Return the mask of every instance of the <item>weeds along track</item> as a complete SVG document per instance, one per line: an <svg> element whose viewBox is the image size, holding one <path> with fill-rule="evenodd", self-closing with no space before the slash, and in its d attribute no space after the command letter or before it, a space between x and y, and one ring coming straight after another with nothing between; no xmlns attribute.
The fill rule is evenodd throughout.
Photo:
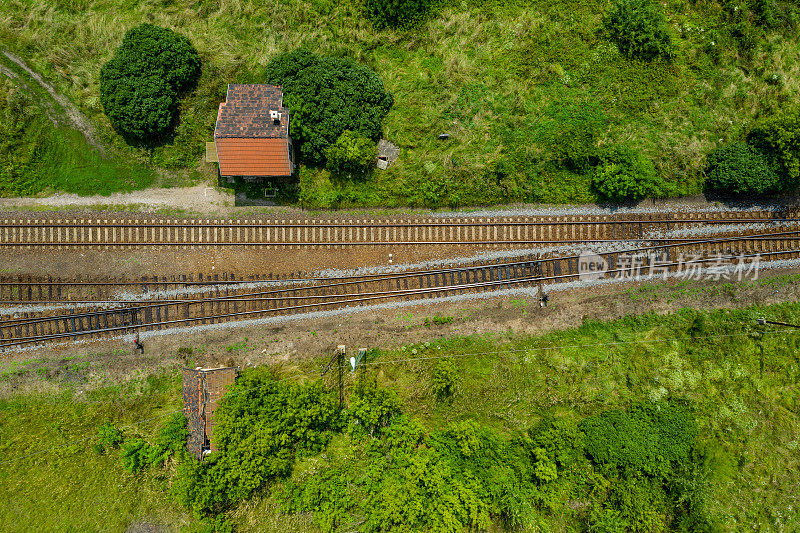
<svg viewBox="0 0 800 533"><path fill-rule="evenodd" d="M566 243L645 239L654 232L733 224L763 224L775 227L800 223L794 212L754 211L721 211L696 213L600 215L436 218L321 220L256 220L121 218L74 218L66 219L20 218L0 219L0 249L58 247L220 246L303 247L410 245L452 245L520 247L538 243Z"/></svg>
<svg viewBox="0 0 800 533"><path fill-rule="evenodd" d="M486 263L461 264L456 267L348 277L283 280L199 280L174 283L193 290L185 292L173 289L159 291L147 284L148 291L128 298L75 301L33 301L27 309L17 305L0 316L0 349L4 350L33 344L118 335L133 332L341 309L395 301L399 302L514 288L534 288L581 279L578 255L550 256L528 255L517 259ZM736 259L742 267L753 268L757 262L800 258L800 230L690 240L666 241L598 254L609 266L607 274L634 274L629 257L643 258L635 273L659 277L678 270L689 256L695 263L711 266L719 262L721 258Z"/></svg>

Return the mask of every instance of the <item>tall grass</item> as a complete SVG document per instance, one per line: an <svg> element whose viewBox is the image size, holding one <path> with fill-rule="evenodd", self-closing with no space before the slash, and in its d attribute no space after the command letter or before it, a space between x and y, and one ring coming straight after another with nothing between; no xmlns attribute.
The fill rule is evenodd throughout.
<svg viewBox="0 0 800 533"><path fill-rule="evenodd" d="M390 170L370 176L371 188L380 191L378 201L385 205L467 205L519 200L588 201L595 199L587 178L546 165L547 154L536 153L534 140L524 133L504 139L501 132L537 118L540 110L555 102L597 101L603 108L609 120L601 144L626 143L640 148L670 184L669 194L691 194L702 190L705 155L741 132L754 117L790 101L797 92L795 57L799 49L797 36L786 26L766 30L751 50L725 36L726 12L715 2L668 1L663 9L677 37L678 54L672 65L625 60L601 33L601 18L610 1L505 2L481 1L438 3L429 20L408 31L375 30L365 18L358 1L292 0L265 3L252 0L210 0L191 3L156 0L137 2L86 0L11 0L0 5L0 44L15 50L52 79L101 125L106 141L127 149L103 116L98 97L98 74L129 27L147 21L187 34L202 55L205 68L212 72L182 105L180 125L173 140L145 155L155 164L174 169L194 168L201 162L203 141L211 139L216 106L228 82L259 82L265 64L278 53L302 45L318 53L352 57L375 68L397 100L385 123L385 137L401 146L401 158ZM485 88L458 117L452 114L452 106L476 84ZM767 73L779 73L786 82L778 87L765 81ZM342 198L335 206L362 205L358 199ZM436 139L442 131L453 134L446 143ZM328 202L332 191L323 192L319 202Z"/></svg>

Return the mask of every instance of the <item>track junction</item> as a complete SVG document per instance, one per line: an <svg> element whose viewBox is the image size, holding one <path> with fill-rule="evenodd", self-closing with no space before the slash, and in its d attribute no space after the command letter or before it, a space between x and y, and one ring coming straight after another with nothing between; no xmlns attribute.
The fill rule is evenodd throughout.
<svg viewBox="0 0 800 533"><path fill-rule="evenodd" d="M234 274L192 275L133 279L0 277L0 351L56 341L109 337L130 333L360 307L389 302L405 302L457 295L524 288L541 294L544 286L581 280L581 253L532 252L541 245L604 246L597 254L608 267L605 274L623 277L631 273L620 257L639 257L638 274L654 278L676 273L689 256L698 264L709 265L723 258L748 263L800 258L800 219L792 213L764 211L733 211L704 213L546 217L381 220L377 219L329 222L312 220L221 221L136 219L0 220L0 253L11 253L18 248L44 250L56 247L105 248L155 246L249 246L282 249L286 247L409 246L460 245L493 249L517 249L519 254L494 261L458 261L439 267L404 270L399 265L385 273L317 276L299 272L292 276L253 275L237 278ZM702 228L705 235L693 235Z"/></svg>

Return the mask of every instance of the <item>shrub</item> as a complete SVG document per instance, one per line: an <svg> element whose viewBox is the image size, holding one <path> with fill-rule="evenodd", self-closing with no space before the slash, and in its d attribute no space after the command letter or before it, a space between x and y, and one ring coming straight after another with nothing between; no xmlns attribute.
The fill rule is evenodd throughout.
<svg viewBox="0 0 800 533"><path fill-rule="evenodd" d="M141 470L151 462L149 460L151 449L150 445L144 440L140 438L133 438L122 444L122 462L124 467L131 472L137 472Z"/></svg>
<svg viewBox="0 0 800 533"><path fill-rule="evenodd" d="M598 140L605 126L606 117L599 105L587 102L576 103L572 102L561 102L552 104L546 108L534 127L533 140L548 153L553 154L558 162L571 171L582 173L588 169L592 158L596 156Z"/></svg>
<svg viewBox="0 0 800 533"><path fill-rule="evenodd" d="M607 150L600 157L600 163L594 170L592 184L597 193L607 199L615 201L638 200L644 197L661 193L663 188L663 183L656 173L653 163L636 150L621 145Z"/></svg>
<svg viewBox="0 0 800 533"><path fill-rule="evenodd" d="M673 45L666 20L658 5L650 0L615 0L611 8L604 14L603 23L605 30L612 41L616 43L621 53L629 57L646 61L650 61L659 56L669 60L673 55Z"/></svg>
<svg viewBox="0 0 800 533"><path fill-rule="evenodd" d="M770 163L760 151L743 142L736 142L718 149L709 156L706 167L707 187L712 190L737 194L749 193L754 194L761 194L778 190L780 186L780 180L774 164Z"/></svg>
<svg viewBox="0 0 800 533"><path fill-rule="evenodd" d="M759 121L753 128L747 138L749 144L762 152L769 159L773 159L777 162L783 183L779 185L781 189L795 189L800 183L800 107L795 107Z"/></svg>
<svg viewBox="0 0 800 533"><path fill-rule="evenodd" d="M357 381L351 396L349 408L354 434L368 434L376 438L383 429L391 423L394 418L400 415L401 401L395 392L378 386L376 379L372 373L362 373Z"/></svg>
<svg viewBox="0 0 800 533"><path fill-rule="evenodd" d="M376 155L376 143L370 139L349 130L345 130L334 143L327 148L325 152L327 169L338 174L364 174L373 163Z"/></svg>
<svg viewBox="0 0 800 533"><path fill-rule="evenodd" d="M430 8L431 0L365 0L365 10L368 17L377 28L390 27L404 27L418 21L424 17Z"/></svg>
<svg viewBox="0 0 800 533"><path fill-rule="evenodd" d="M290 134L299 144L301 157L311 163L323 163L327 149L347 130L377 142L380 137L384 118L393 104L393 97L385 88L379 77L370 69L351 60L315 55L303 48L275 56L266 67L265 77L268 83L282 85L285 97L284 102L291 110Z"/></svg>
<svg viewBox="0 0 800 533"><path fill-rule="evenodd" d="M106 423L98 428L98 442L95 448L98 453L109 450L118 448L124 441L121 431L113 425Z"/></svg>
<svg viewBox="0 0 800 533"><path fill-rule="evenodd" d="M181 454L185 448L188 434L186 417L181 413L177 413L171 416L167 423L161 430L155 444L150 447L148 458L149 465L160 466L172 456Z"/></svg>
<svg viewBox="0 0 800 533"><path fill-rule="evenodd" d="M138 141L154 140L165 133L174 121L177 110L177 95L191 88L198 80L200 73L200 59L198 53L187 38L168 29L148 24L143 24L128 30L111 60L102 67L100 74L100 98L104 111L117 131L125 137Z"/></svg>
<svg viewBox="0 0 800 533"><path fill-rule="evenodd" d="M235 384L226 395L215 412L215 428L212 438L218 450L201 463L191 460L185 461L179 466L173 492L179 502L200 514L218 511L230 503L246 498L270 481L288 475L292 470L296 456L320 452L326 447L334 432L341 427L335 396L318 385L302 385L276 381L267 369L259 368L243 372Z"/></svg>
<svg viewBox="0 0 800 533"><path fill-rule="evenodd" d="M585 436L586 454L599 466L630 475L642 473L658 478L665 478L675 464L691 461L697 429L696 423L689 409L681 405L664 403L634 405L629 411L615 410L605 411L598 416L587 418L580 424Z"/></svg>
<svg viewBox="0 0 800 533"><path fill-rule="evenodd" d="M438 400L449 398L454 394L458 379L458 375L452 361L446 360L441 360L436 366L432 378L432 387L435 395Z"/></svg>

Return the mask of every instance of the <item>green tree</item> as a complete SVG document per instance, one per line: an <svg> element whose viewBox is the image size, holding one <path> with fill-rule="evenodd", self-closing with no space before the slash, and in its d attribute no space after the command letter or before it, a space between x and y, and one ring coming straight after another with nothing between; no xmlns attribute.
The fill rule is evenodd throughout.
<svg viewBox="0 0 800 533"><path fill-rule="evenodd" d="M367 16L377 28L390 27L405 27L422 19L429 12L431 0L366 0L364 5Z"/></svg>
<svg viewBox="0 0 800 533"><path fill-rule="evenodd" d="M177 96L169 85L155 75L139 79L132 77L124 77L116 80L105 85L101 81L101 101L105 112L115 129L124 137L137 141L143 141L155 139L164 134L171 127L177 111Z"/></svg>
<svg viewBox="0 0 800 533"><path fill-rule="evenodd" d="M351 60L316 55L302 48L275 56L267 66L265 74L266 82L283 86L285 104L291 109L290 135L299 143L301 157L310 163L324 163L326 150L347 130L374 141L380 138L384 118L393 104L393 96L385 90L383 83L372 70Z"/></svg>
<svg viewBox="0 0 800 533"><path fill-rule="evenodd" d="M148 24L143 24L129 29L111 60L102 67L100 74L100 98L105 112L115 129L126 138L137 141L151 141L161 136L170 128L176 116L178 95L190 89L196 84L201 72L200 58L196 50L187 38L168 29Z"/></svg>
<svg viewBox="0 0 800 533"><path fill-rule="evenodd" d="M173 492L179 502L200 514L218 511L231 503L244 499L272 480L281 478L291 473L296 456L321 452L341 425L335 396L317 384L303 385L276 381L266 368L258 368L243 373L226 395L215 412L215 427L212 439L218 450L199 464L193 460L185 461L179 468Z"/></svg>
<svg viewBox="0 0 800 533"><path fill-rule="evenodd" d="M603 24L610 40L616 43L621 53L626 56L649 62L659 56L670 60L674 54L672 40L666 20L658 5L651 0L614 0L613 6L603 16Z"/></svg>
<svg viewBox="0 0 800 533"><path fill-rule="evenodd" d="M736 142L717 149L709 156L706 167L707 187L712 190L737 194L760 194L777 191L780 187L780 179L774 164L769 162L765 156L758 150L743 142Z"/></svg>
<svg viewBox="0 0 800 533"><path fill-rule="evenodd" d="M635 201L650 195L656 195L662 192L663 183L657 174L653 163L636 150L623 146L616 146L604 151L600 156L600 163L594 170L592 185L601 196L611 201Z"/></svg>
<svg viewBox="0 0 800 533"><path fill-rule="evenodd" d="M357 175L364 174L373 163L376 155L376 143L356 132L345 130L333 144L329 146L325 152L327 169L338 174Z"/></svg>
<svg viewBox="0 0 800 533"><path fill-rule="evenodd" d="M749 144L762 152L768 159L772 159L777 162L782 180L781 189L794 189L800 185L800 105L766 118L756 123L747 138Z"/></svg>

